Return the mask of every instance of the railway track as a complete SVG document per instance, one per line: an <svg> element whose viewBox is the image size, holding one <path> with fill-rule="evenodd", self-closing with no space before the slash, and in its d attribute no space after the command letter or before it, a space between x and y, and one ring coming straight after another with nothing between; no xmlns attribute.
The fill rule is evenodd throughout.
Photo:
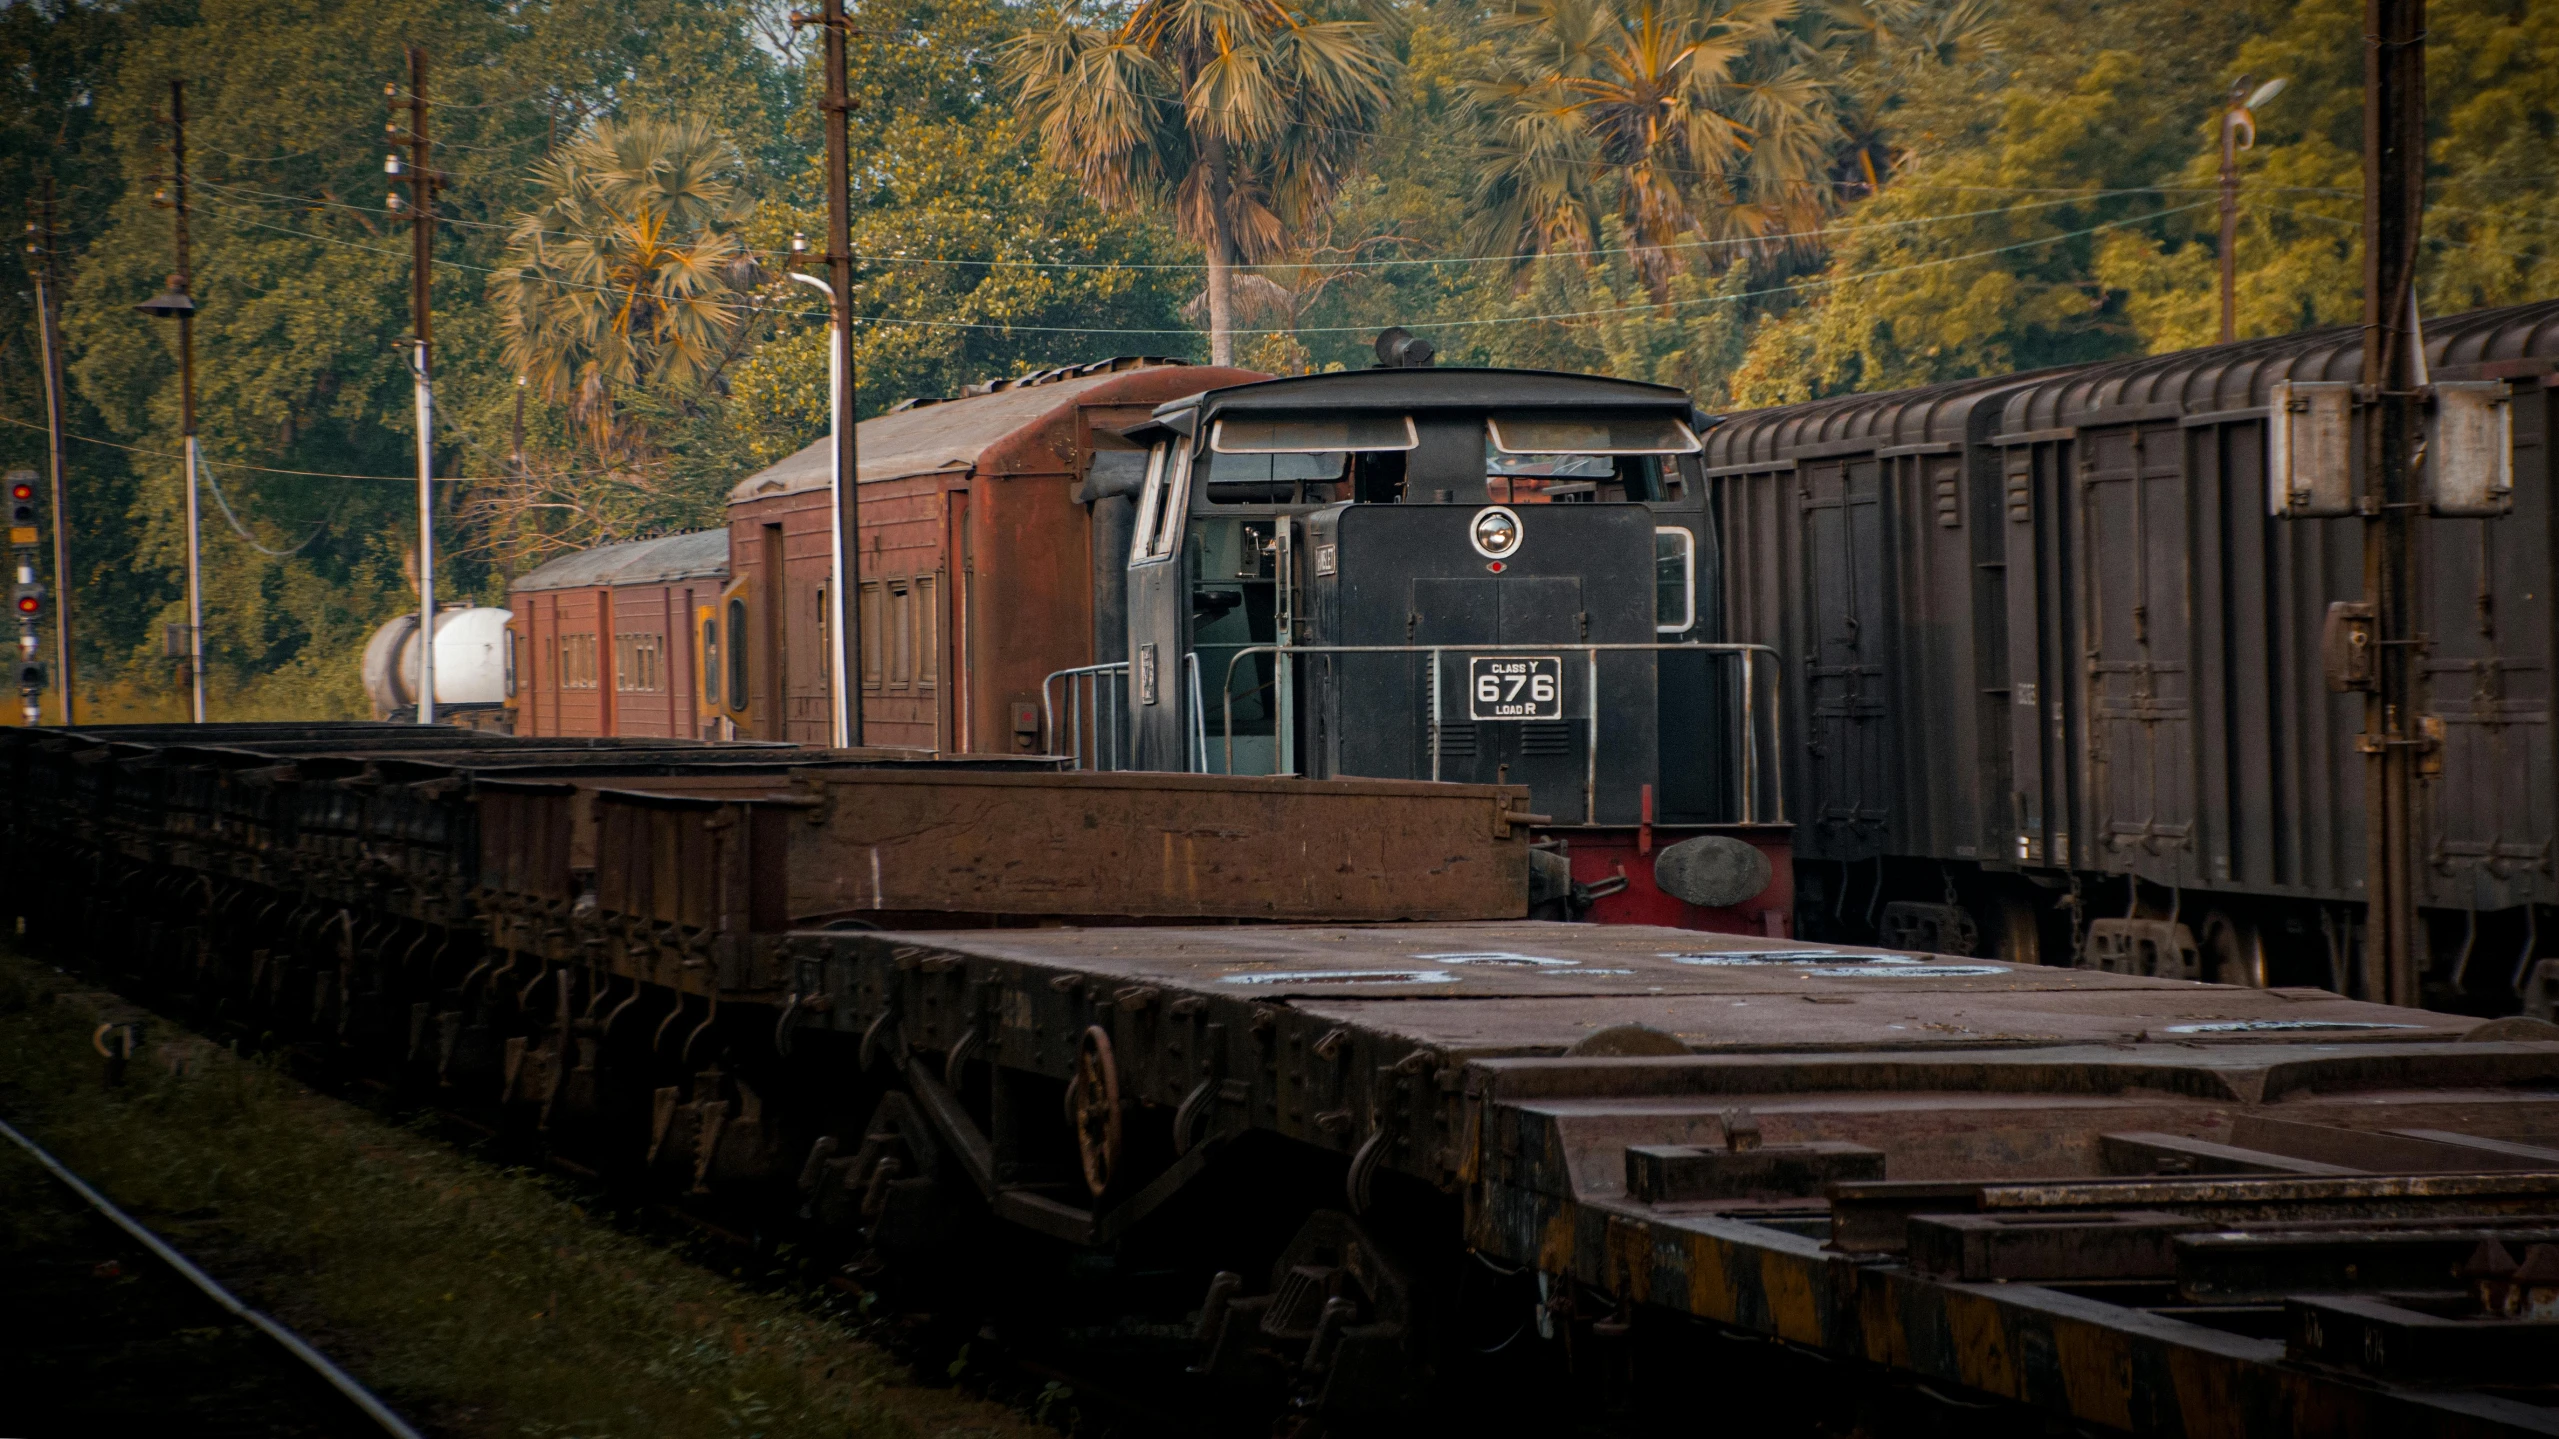
<svg viewBox="0 0 2559 1439"><path fill-rule="evenodd" d="M25 1134L0 1121L0 1164L33 1172L12 1176L10 1241L0 1261L10 1302L0 1309L0 1346L15 1377L0 1386L0 1424L31 1439L60 1435L164 1432L172 1419L203 1439L300 1439L304 1436L378 1435L422 1439L407 1420L301 1335L238 1298L173 1245L131 1217Z"/></svg>

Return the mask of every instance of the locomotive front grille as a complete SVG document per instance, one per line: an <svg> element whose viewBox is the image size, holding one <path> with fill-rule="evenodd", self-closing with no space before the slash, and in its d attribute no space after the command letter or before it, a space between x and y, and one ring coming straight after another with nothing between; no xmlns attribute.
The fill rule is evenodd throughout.
<svg viewBox="0 0 2559 1439"><path fill-rule="evenodd" d="M1519 752L1523 757L1560 757L1577 755L1582 751L1575 734L1575 725L1568 721L1530 721L1521 723L1520 745Z"/></svg>

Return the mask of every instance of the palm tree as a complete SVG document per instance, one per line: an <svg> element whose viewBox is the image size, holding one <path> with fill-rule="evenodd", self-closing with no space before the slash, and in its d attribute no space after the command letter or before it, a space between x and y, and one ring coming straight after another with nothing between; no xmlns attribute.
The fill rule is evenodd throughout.
<svg viewBox="0 0 2559 1439"><path fill-rule="evenodd" d="M1797 16L1797 0L1522 0L1494 21L1494 59L1467 87L1490 153L1475 201L1490 243L1528 253L1587 250L1597 243L1603 214L1614 211L1637 250L1638 266L1658 294L1672 273L1688 267L1676 246L1702 240L1765 238L1807 230L1828 205L1826 178L1836 132L1831 91L1787 24Z"/></svg>
<svg viewBox="0 0 2559 1439"><path fill-rule="evenodd" d="M1121 20L1097 17L1099 0L1063 0L1063 5L1006 46L1006 71L1020 93L1023 118L1053 162L1075 174L1089 195L1113 209L1169 202L1182 232L1205 250L1212 361L1233 362L1233 266L1269 259L1323 207L1391 98L1395 60L1378 25L1366 21L1317 18L1273 0L1142 0Z"/></svg>
<svg viewBox="0 0 2559 1439"><path fill-rule="evenodd" d="M622 414L621 396L640 389L677 401L711 383L734 352L759 274L735 231L749 208L737 181L742 162L705 120L639 120L600 124L552 154L535 172L544 202L515 220L505 264L494 281L508 361L543 398L569 406L600 458L634 458L649 448L645 426Z"/></svg>

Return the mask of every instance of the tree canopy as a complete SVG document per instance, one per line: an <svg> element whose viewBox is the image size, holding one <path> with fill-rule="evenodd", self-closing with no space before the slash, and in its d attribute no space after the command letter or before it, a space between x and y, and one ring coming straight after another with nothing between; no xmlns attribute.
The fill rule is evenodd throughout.
<svg viewBox="0 0 2559 1439"><path fill-rule="evenodd" d="M1239 363L1293 371L1362 364L1379 328L1404 324L1462 363L1599 371L1686 386L1708 407L1758 404L2194 345L2216 331L2218 114L2234 78L2286 78L2246 154L2237 264L2243 336L2349 320L2359 311L2360 7L2343 0L1469 0L1132 0L1047 10L993 0L854 0L852 234L862 413L1043 365L1133 353L1202 359L1224 331ZM789 275L795 234L824 250L815 39L775 0L424 0L36 0L0 8L0 187L29 196L48 178L60 197L80 662L90 717L179 714L160 629L184 613L176 329L133 312L174 267L164 189L170 79L187 83L209 654L216 717L357 713L357 654L374 625L414 604L407 223L383 194L383 96L412 44L428 50L442 192L434 264L443 594L501 603L509 576L563 548L715 524L733 482L823 432L826 314ZM2436 312L2549 295L2559 276L2559 34L2532 0L2431 0L2430 199L2422 296ZM0 287L0 464L40 464L43 407L25 282Z"/></svg>

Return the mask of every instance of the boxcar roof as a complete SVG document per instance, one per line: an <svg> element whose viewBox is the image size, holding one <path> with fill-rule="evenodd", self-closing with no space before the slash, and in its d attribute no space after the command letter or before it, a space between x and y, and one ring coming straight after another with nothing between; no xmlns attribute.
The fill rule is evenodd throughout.
<svg viewBox="0 0 2559 1439"><path fill-rule="evenodd" d="M945 470L967 471L991 446L1073 404L1111 398L1106 392L1132 373L1183 365L1183 361L1134 357L1037 372L997 383L984 392L941 401L911 402L891 412L858 422L858 480L868 483ZM829 441L823 438L747 478L733 488L728 501L733 504L826 487L829 476Z"/></svg>
<svg viewBox="0 0 2559 1439"><path fill-rule="evenodd" d="M2124 361L2066 372L2010 395L2000 429L2004 435L2251 409L2266 405L2271 385L2278 380L2353 381L2361 378L2361 327L2342 326ZM2436 379L2486 378L2559 369L2559 302L2541 302L2430 319L2423 322L2429 370Z"/></svg>
<svg viewBox="0 0 2559 1439"><path fill-rule="evenodd" d="M728 531L724 528L600 547L566 555L544 564L511 582L513 591L543 591L590 587L666 583L677 579L726 577L728 569Z"/></svg>
<svg viewBox="0 0 2559 1439"><path fill-rule="evenodd" d="M1880 394L1842 396L1734 415L1703 435L1708 470L1743 470L1803 457L1887 449L1900 446L1951 444L1983 439L2000 414L1997 399L2054 371L1976 378Z"/></svg>

